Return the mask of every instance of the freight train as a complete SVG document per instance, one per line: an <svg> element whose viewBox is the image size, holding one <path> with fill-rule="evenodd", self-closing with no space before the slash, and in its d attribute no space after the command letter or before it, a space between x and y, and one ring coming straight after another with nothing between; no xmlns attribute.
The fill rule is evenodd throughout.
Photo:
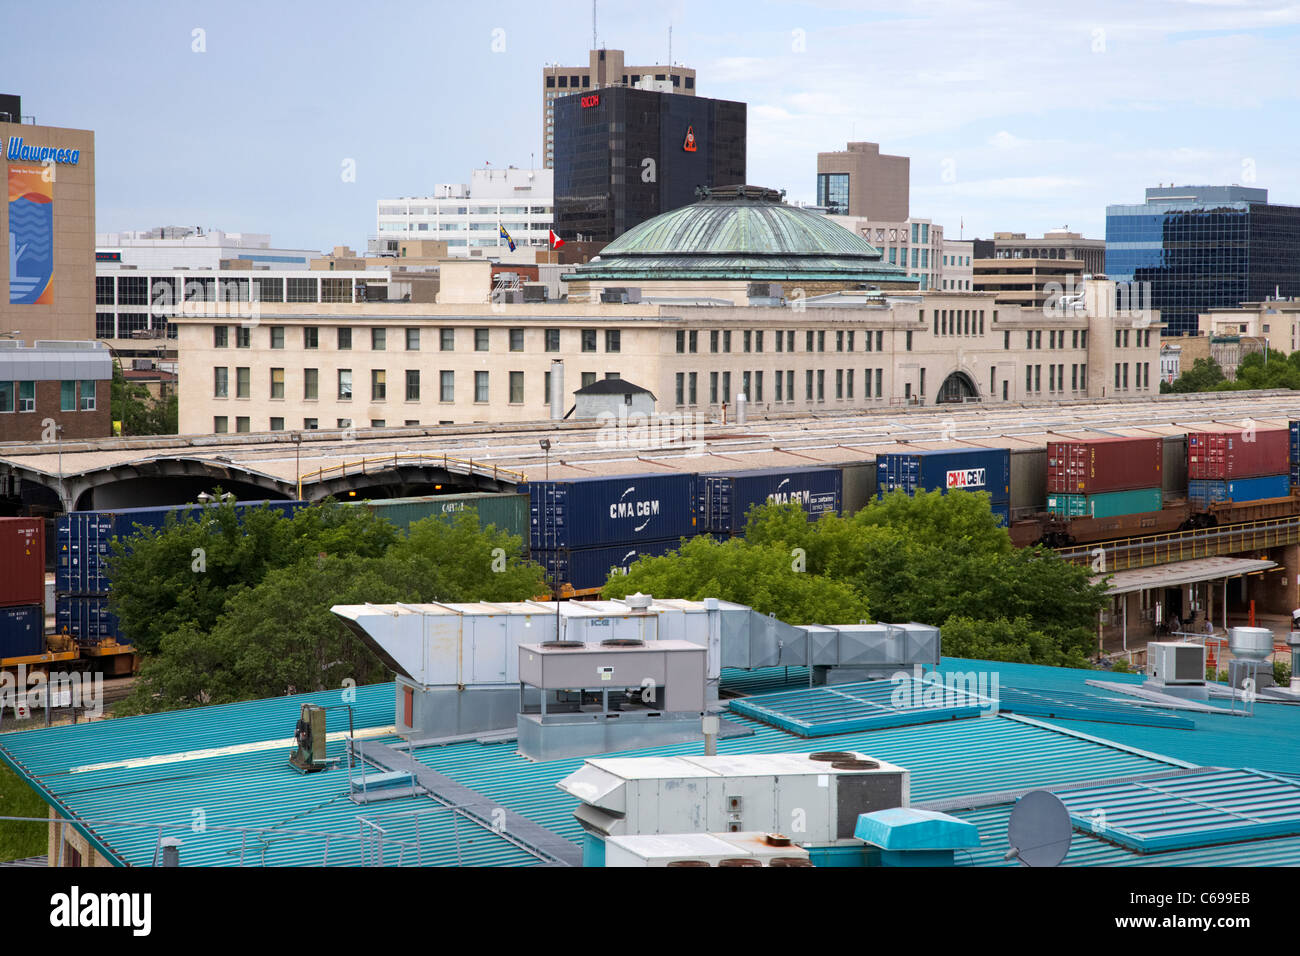
<svg viewBox="0 0 1300 956"><path fill-rule="evenodd" d="M988 493L992 511L1017 545L1070 546L1219 525L1300 515L1300 497L1291 496L1292 483L1300 483L1300 421L1288 431L1201 433L1161 438L1113 438L1051 443L1046 449L959 448L882 454L876 458L823 467L745 470L723 473L635 475L533 482L516 493L477 493L347 502L383 517L405 532L414 521L475 510L480 524L516 535L564 596L598 591L611 571L625 571L639 558L673 551L684 536L743 536L746 513L764 502L798 502L809 515L850 514L892 491L965 490ZM132 533L136 524L160 527L169 511L192 516L198 506L74 513L58 519L58 598L54 634L46 639L43 613L39 640L32 636L33 606L43 602L43 588L32 575L13 574L0 581L0 608L16 608L0 618L0 667L35 650L92 657L131 652L106 606L110 582L103 561L113 539ZM7 519L9 536L0 535L0 554L10 566L44 570L43 544L32 536L40 519ZM274 502L289 515L300 502Z"/></svg>

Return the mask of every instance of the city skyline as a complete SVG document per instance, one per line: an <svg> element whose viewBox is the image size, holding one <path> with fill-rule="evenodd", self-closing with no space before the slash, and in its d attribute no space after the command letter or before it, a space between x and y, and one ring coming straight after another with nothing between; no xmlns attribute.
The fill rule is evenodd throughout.
<svg viewBox="0 0 1300 956"><path fill-rule="evenodd" d="M1300 4L1176 0L1131 7L1107 2L1069 13L1005 4L778 3L643 6L605 1L598 10L597 40L639 62L667 62L670 24L673 62L698 70L700 95L748 103L751 183L786 190L789 201L815 201L817 153L863 139L911 159L912 211L967 239L1007 229L1035 235L1060 226L1102 239L1107 203L1140 202L1146 186L1238 183L1267 188L1274 203L1300 204L1300 173L1287 160L1299 136L1266 117L1294 115L1300 71L1287 49L1300 33ZM174 223L270 234L277 245L327 249L339 243L364 247L378 198L429 194L439 182L466 182L476 166L540 166L535 88L546 63L584 63L591 40L591 5L577 0L542 6L506 3L481 8L376 3L361 15L340 5L256 7L247 3L180 9L152 3L135 6L129 19L89 4L66 3L57 43L30 43L9 52L10 86L39 124L94 130L97 161L97 232L136 230Z"/></svg>

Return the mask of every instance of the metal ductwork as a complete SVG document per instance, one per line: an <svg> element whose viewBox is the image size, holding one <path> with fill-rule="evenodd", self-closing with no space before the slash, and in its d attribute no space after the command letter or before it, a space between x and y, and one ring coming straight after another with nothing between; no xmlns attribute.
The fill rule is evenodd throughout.
<svg viewBox="0 0 1300 956"><path fill-rule="evenodd" d="M740 604L717 600L657 600L645 595L632 595L622 600L599 601L337 605L331 610L397 674L396 725L399 733L418 740L498 730L514 730L519 709L519 645L558 641L599 643L607 640L686 641L706 648L706 702L718 703L721 668L809 667L814 685L885 677L918 665L936 667L940 657L940 629L920 624L791 625Z"/></svg>

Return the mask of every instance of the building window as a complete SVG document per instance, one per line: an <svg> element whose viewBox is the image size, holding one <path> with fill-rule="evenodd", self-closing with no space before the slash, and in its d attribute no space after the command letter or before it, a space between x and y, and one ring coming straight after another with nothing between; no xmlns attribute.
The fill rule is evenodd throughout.
<svg viewBox="0 0 1300 956"><path fill-rule="evenodd" d="M405 331L405 349L408 351L418 351L420 348L420 329L416 328L407 328Z"/></svg>
<svg viewBox="0 0 1300 956"><path fill-rule="evenodd" d="M304 418L304 430L316 430L318 427L318 420L315 418Z"/></svg>
<svg viewBox="0 0 1300 956"><path fill-rule="evenodd" d="M439 401L446 403L450 403L454 402L454 371L450 370L443 370L439 372L440 380L440 392Z"/></svg>
<svg viewBox="0 0 1300 956"><path fill-rule="evenodd" d="M285 346L285 332L284 327L278 326L274 326L270 328L270 347L273 349L283 349Z"/></svg>
<svg viewBox="0 0 1300 956"><path fill-rule="evenodd" d="M514 352L524 352L524 329L509 329L509 351Z"/></svg>
<svg viewBox="0 0 1300 956"><path fill-rule="evenodd" d="M716 329L710 332L710 349L711 353L717 353L719 350L719 333Z"/></svg>
<svg viewBox="0 0 1300 956"><path fill-rule="evenodd" d="M681 372L677 372L675 376L675 398L676 404L679 408L685 404L685 373Z"/></svg>
<svg viewBox="0 0 1300 956"><path fill-rule="evenodd" d="M731 380L731 372L723 372L721 385L724 403L728 403L732 401Z"/></svg>
<svg viewBox="0 0 1300 956"><path fill-rule="evenodd" d="M813 401L814 395L814 371L810 369L806 371L806 401L810 403Z"/></svg>
<svg viewBox="0 0 1300 956"><path fill-rule="evenodd" d="M239 433L249 433L251 429L250 417L244 416L238 416L236 419L236 431Z"/></svg>
<svg viewBox="0 0 1300 956"><path fill-rule="evenodd" d="M474 329L474 335L475 351L481 352L485 352L489 351L489 330L485 328Z"/></svg>
<svg viewBox="0 0 1300 956"><path fill-rule="evenodd" d="M352 371L349 369L339 369L337 374L338 382L337 396L339 400L351 400L352 396Z"/></svg>
<svg viewBox="0 0 1300 956"><path fill-rule="evenodd" d="M251 327L241 326L236 328L236 347L246 349L251 347Z"/></svg>
<svg viewBox="0 0 1300 956"><path fill-rule="evenodd" d="M318 301L317 288L317 280L313 278L287 278L286 283L286 301L292 303L308 303Z"/></svg>
<svg viewBox="0 0 1300 956"><path fill-rule="evenodd" d="M373 351L386 350L386 329L378 328L371 328L371 347Z"/></svg>
<svg viewBox="0 0 1300 956"><path fill-rule="evenodd" d="M729 354L732 350L732 332L729 330L724 330L722 334L722 351Z"/></svg>
<svg viewBox="0 0 1300 956"><path fill-rule="evenodd" d="M213 420L213 432L219 434L223 434L228 432L228 420L227 416L215 416Z"/></svg>
<svg viewBox="0 0 1300 956"><path fill-rule="evenodd" d="M304 400L316 400L318 397L318 369L314 368L306 368L304 371Z"/></svg>
<svg viewBox="0 0 1300 956"><path fill-rule="evenodd" d="M386 400L386 370L382 369L372 369L371 374L371 381L372 401L382 401Z"/></svg>
<svg viewBox="0 0 1300 956"><path fill-rule="evenodd" d="M15 401L14 382L10 381L0 381L0 413L12 413L15 409Z"/></svg>
<svg viewBox="0 0 1300 956"><path fill-rule="evenodd" d="M228 398L228 368L224 367L214 367L214 398Z"/></svg>
<svg viewBox="0 0 1300 956"><path fill-rule="evenodd" d="M110 276L96 276L96 304L105 304L110 305L115 304L114 293L114 278Z"/></svg>
<svg viewBox="0 0 1300 956"><path fill-rule="evenodd" d="M351 350L352 346L352 329L341 327L337 329L337 346L338 350Z"/></svg>
<svg viewBox="0 0 1300 956"><path fill-rule="evenodd" d="M249 398L251 393L251 369L248 367L236 367L236 398Z"/></svg>
<svg viewBox="0 0 1300 956"><path fill-rule="evenodd" d="M487 403L489 400L489 373L486 371L475 371L475 403Z"/></svg>
<svg viewBox="0 0 1300 956"><path fill-rule="evenodd" d="M419 370L411 369L406 371L405 382L405 393L407 401L418 401L420 397L420 375Z"/></svg>
<svg viewBox="0 0 1300 956"><path fill-rule="evenodd" d="M906 333L906 340L905 347L906 351L911 351L913 347L913 332L909 330Z"/></svg>
<svg viewBox="0 0 1300 956"><path fill-rule="evenodd" d="M836 383L835 388L836 392L835 396L837 400L843 400L844 396L844 378L843 369L836 369Z"/></svg>
<svg viewBox="0 0 1300 956"><path fill-rule="evenodd" d="M596 373L592 372L583 372L581 375L581 387L584 388L592 384L596 381Z"/></svg>
<svg viewBox="0 0 1300 956"><path fill-rule="evenodd" d="M521 371L511 371L509 374L509 404L522 404L524 401L524 373Z"/></svg>
<svg viewBox="0 0 1300 956"><path fill-rule="evenodd" d="M716 405L719 401L718 395L719 381L719 374L716 372L710 372L710 403Z"/></svg>
<svg viewBox="0 0 1300 956"><path fill-rule="evenodd" d="M319 346L319 329L312 327L304 327L303 332L303 345L304 349L317 349Z"/></svg>
<svg viewBox="0 0 1300 956"><path fill-rule="evenodd" d="M746 329L743 333L743 337L742 346L743 352L748 353L752 351L752 332Z"/></svg>
<svg viewBox="0 0 1300 956"><path fill-rule="evenodd" d="M581 335L581 347L583 352L597 352L597 334L595 330L582 330Z"/></svg>
<svg viewBox="0 0 1300 956"><path fill-rule="evenodd" d="M698 331L691 331L689 334L689 352L693 354L698 352Z"/></svg>
<svg viewBox="0 0 1300 956"><path fill-rule="evenodd" d="M689 404L693 406L697 404L697 388L698 372L690 372L688 377L689 389Z"/></svg>
<svg viewBox="0 0 1300 956"><path fill-rule="evenodd" d="M378 419L379 420L373 419L370 422L370 428L382 428L386 427L386 420Z"/></svg>
<svg viewBox="0 0 1300 956"><path fill-rule="evenodd" d="M560 329L546 329L544 337L545 339L545 352L560 352Z"/></svg>
<svg viewBox="0 0 1300 956"><path fill-rule="evenodd" d="M825 369L817 369L817 402L825 402Z"/></svg>
<svg viewBox="0 0 1300 956"><path fill-rule="evenodd" d="M284 431L284 417L271 417L269 421L269 431Z"/></svg>
<svg viewBox="0 0 1300 956"><path fill-rule="evenodd" d="M454 351L455 330L451 328L443 328L439 330L439 337L440 351Z"/></svg>
<svg viewBox="0 0 1300 956"><path fill-rule="evenodd" d="M284 399L284 368L272 368L270 371L270 397L273 399Z"/></svg>
<svg viewBox="0 0 1300 956"><path fill-rule="evenodd" d="M225 326L215 326L213 330L214 334L214 348L225 348L229 347L229 327Z"/></svg>
<svg viewBox="0 0 1300 956"><path fill-rule="evenodd" d="M825 339L826 335L825 331L818 331L817 336L817 352L825 352Z"/></svg>
<svg viewBox="0 0 1300 956"><path fill-rule="evenodd" d="M846 173L818 173L817 178L817 205L826 208L831 215L848 215L849 207L850 175Z"/></svg>
<svg viewBox="0 0 1300 956"><path fill-rule="evenodd" d="M685 331L677 331L675 336L676 340L676 352L679 354L684 354L686 349L686 335Z"/></svg>
<svg viewBox="0 0 1300 956"><path fill-rule="evenodd" d="M92 380L82 380L79 382L80 404L80 411L94 411L96 408L96 401L95 382Z"/></svg>
<svg viewBox="0 0 1300 956"><path fill-rule="evenodd" d="M783 375L779 370L775 376L775 401L779 403L783 401Z"/></svg>
<svg viewBox="0 0 1300 956"><path fill-rule="evenodd" d="M621 334L620 330L605 330L605 350L607 353L612 352L616 353L621 351Z"/></svg>

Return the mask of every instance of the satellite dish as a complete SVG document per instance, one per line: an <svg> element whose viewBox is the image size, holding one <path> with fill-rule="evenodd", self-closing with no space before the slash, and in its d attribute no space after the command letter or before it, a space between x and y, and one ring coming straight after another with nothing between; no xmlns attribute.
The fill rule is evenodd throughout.
<svg viewBox="0 0 1300 956"><path fill-rule="evenodd" d="M1011 815L1008 825L1008 839L1010 849L1005 858L1019 860L1022 865L1033 867L1053 867L1059 865L1069 851L1072 837L1072 827L1068 811L1059 798L1049 792L1040 790L1027 793L1020 798Z"/></svg>

